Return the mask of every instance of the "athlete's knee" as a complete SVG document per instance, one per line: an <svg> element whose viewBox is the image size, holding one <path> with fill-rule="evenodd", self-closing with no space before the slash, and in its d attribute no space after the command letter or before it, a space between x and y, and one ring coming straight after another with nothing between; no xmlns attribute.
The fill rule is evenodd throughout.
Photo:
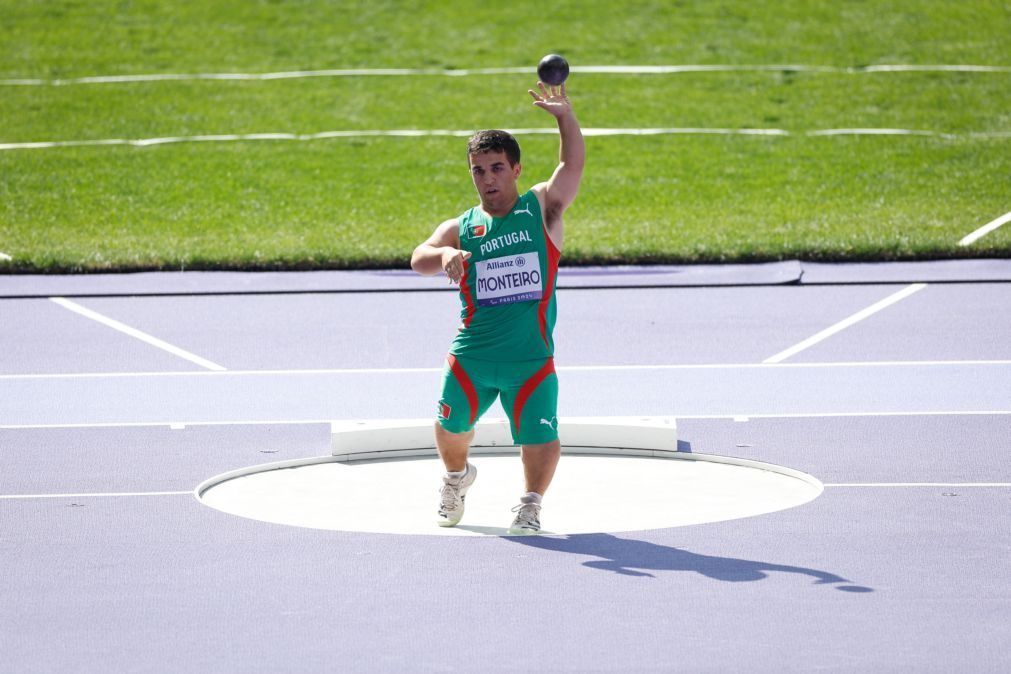
<svg viewBox="0 0 1011 674"><path fill-rule="evenodd" d="M447 428L444 425L444 421L440 419L435 421L435 433L437 442L450 444L457 446L462 445L469 446L474 437L475 432L473 428L457 432Z"/></svg>
<svg viewBox="0 0 1011 674"><path fill-rule="evenodd" d="M539 443L528 443L521 446L523 452L528 452L534 454L548 454L562 451L559 438L551 441Z"/></svg>

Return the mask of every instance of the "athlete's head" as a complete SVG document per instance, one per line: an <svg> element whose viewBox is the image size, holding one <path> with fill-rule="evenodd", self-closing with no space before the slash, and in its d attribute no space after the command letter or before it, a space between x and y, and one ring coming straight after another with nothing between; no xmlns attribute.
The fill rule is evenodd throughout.
<svg viewBox="0 0 1011 674"><path fill-rule="evenodd" d="M521 154L519 145L515 138L507 132L500 130L484 130L476 133L468 140L468 156L488 152L500 152L505 153L511 168L519 163Z"/></svg>
<svg viewBox="0 0 1011 674"><path fill-rule="evenodd" d="M484 210L495 217L507 213L518 197L517 183L521 170L519 145L511 135L503 131L492 130L480 132L472 137L468 144L468 161L472 179L477 190Z"/></svg>

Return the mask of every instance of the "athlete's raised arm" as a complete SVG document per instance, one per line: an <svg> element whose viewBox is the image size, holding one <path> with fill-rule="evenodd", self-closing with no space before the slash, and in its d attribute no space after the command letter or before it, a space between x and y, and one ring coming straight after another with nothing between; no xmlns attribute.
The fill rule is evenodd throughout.
<svg viewBox="0 0 1011 674"><path fill-rule="evenodd" d="M464 268L464 263L471 254L466 251L460 250L459 223L456 217L441 223L429 238L417 247L412 254L411 265L412 269L420 274L428 276L437 274L441 271L445 272L451 283L458 283L463 276Z"/></svg>
<svg viewBox="0 0 1011 674"><path fill-rule="evenodd" d="M545 211L545 223L549 231L561 226L561 217L565 210L574 200L578 192L585 163L585 144L579 124L576 118L564 84L559 87L548 87L542 82L538 82L540 93L530 90L534 105L545 110L555 117L560 135L559 163L550 179L546 182L534 188L541 193Z"/></svg>

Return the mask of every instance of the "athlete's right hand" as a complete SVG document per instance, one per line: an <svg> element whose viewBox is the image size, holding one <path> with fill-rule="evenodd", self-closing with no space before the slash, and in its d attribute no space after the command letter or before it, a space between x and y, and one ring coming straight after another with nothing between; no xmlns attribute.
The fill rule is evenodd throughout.
<svg viewBox="0 0 1011 674"><path fill-rule="evenodd" d="M444 247L442 254L442 267L451 283L455 284L459 283L463 276L465 269L467 259L471 257L470 252L457 249L450 247Z"/></svg>

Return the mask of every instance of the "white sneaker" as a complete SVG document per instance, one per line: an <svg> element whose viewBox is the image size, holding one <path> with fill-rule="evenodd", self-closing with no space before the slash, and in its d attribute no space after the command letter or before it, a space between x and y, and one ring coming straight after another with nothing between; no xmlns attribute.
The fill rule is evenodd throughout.
<svg viewBox="0 0 1011 674"><path fill-rule="evenodd" d="M441 496L437 522L439 526L448 527L454 526L460 522L464 514L466 493L477 477L477 470L474 465L467 463L464 475L455 479L448 476L443 477L444 484L440 491Z"/></svg>
<svg viewBox="0 0 1011 674"><path fill-rule="evenodd" d="M508 531L509 535L521 535L536 534L542 528L538 517L542 506L525 496L521 498L521 503L513 508L512 512L518 513Z"/></svg>

